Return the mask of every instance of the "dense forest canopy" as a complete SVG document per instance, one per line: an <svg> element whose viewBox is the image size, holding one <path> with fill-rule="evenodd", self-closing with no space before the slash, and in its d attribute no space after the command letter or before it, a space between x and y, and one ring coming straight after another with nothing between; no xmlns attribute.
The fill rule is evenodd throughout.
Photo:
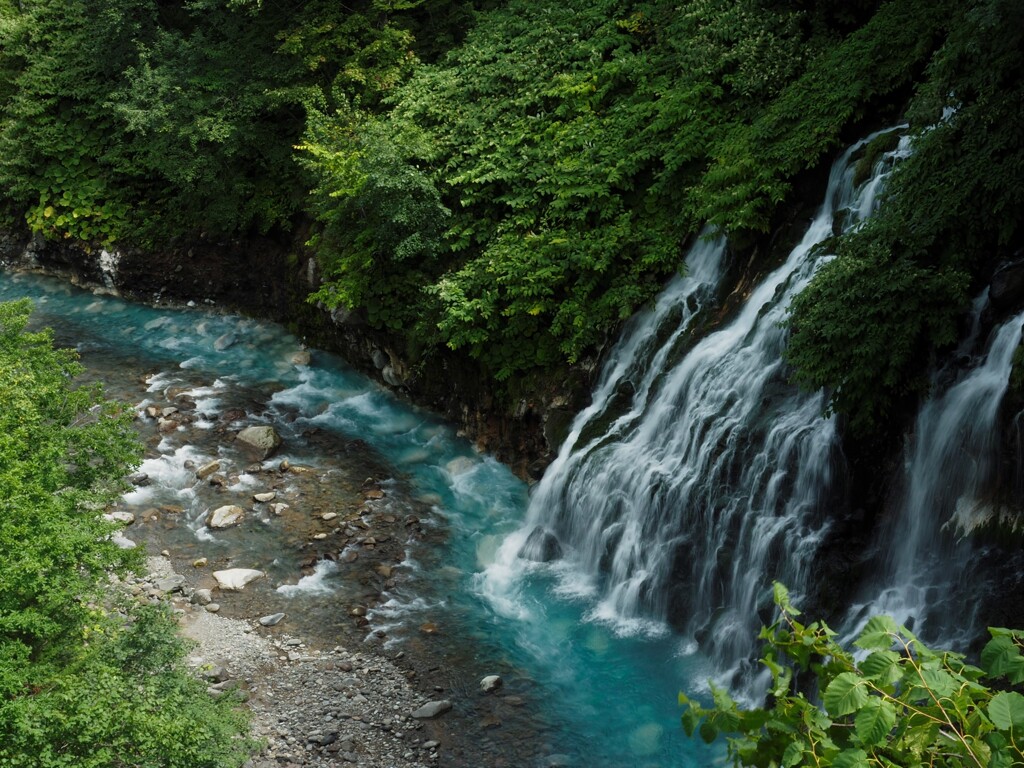
<svg viewBox="0 0 1024 768"><path fill-rule="evenodd" d="M1022 39L1024 5L1018 0L859 0L683 0L679 3L602 0L463 2L456 0L375 0L344 5L323 0L0 0L0 190L5 224L89 244L158 246L178 237L238 238L259 230L285 237L313 221L311 246L327 277L314 300L360 310L373 327L401 330L410 351L423 362L445 347L470 355L486 376L512 382L594 354L624 320L680 268L685 246L709 223L743 246L776 226L803 173L825 164L838 145L904 113L918 138L890 182L883 214L869 226L832 244L838 254L793 306L791 356L800 382L831 388L833 405L862 430L872 430L903 397L923 390L929 357L952 339L968 297L998 264L1020 249L1024 166Z"/></svg>

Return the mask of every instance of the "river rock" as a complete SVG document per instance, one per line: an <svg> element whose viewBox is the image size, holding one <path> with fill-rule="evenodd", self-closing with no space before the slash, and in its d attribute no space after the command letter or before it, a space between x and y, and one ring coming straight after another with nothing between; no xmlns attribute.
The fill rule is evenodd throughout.
<svg viewBox="0 0 1024 768"><path fill-rule="evenodd" d="M181 591L186 582L185 577L176 574L159 579L155 583L155 587L162 592L168 594Z"/></svg>
<svg viewBox="0 0 1024 768"><path fill-rule="evenodd" d="M237 343L237 335L232 332L228 332L217 338L214 342L214 349L217 351L224 351Z"/></svg>
<svg viewBox="0 0 1024 768"><path fill-rule="evenodd" d="M210 613L216 613L220 611L220 604L212 602L205 605L205 610Z"/></svg>
<svg viewBox="0 0 1024 768"><path fill-rule="evenodd" d="M537 562L549 562L562 557L562 548L557 538L549 531L540 526L536 526L530 534L518 553L518 557Z"/></svg>
<svg viewBox="0 0 1024 768"><path fill-rule="evenodd" d="M104 518L113 522L117 522L126 525L132 525L135 521L135 515L131 512L124 510L118 510L105 514Z"/></svg>
<svg viewBox="0 0 1024 768"><path fill-rule="evenodd" d="M452 709L452 703L447 700L440 700L438 701L432 701L425 704L410 714L412 718L419 719L429 719L437 717Z"/></svg>
<svg viewBox="0 0 1024 768"><path fill-rule="evenodd" d="M204 588L196 589L193 594L193 600L197 605L208 606L212 601L212 590Z"/></svg>
<svg viewBox="0 0 1024 768"><path fill-rule="evenodd" d="M294 353L291 357L292 364L298 366L306 366L310 365L311 359L311 355L310 351L305 349Z"/></svg>
<svg viewBox="0 0 1024 768"><path fill-rule="evenodd" d="M273 513L278 516L282 515L284 512L290 508L288 504L284 503L275 503L270 505L270 508Z"/></svg>
<svg viewBox="0 0 1024 768"><path fill-rule="evenodd" d="M200 480L205 479L219 470L221 466L220 461L212 461L198 468L195 473Z"/></svg>
<svg viewBox="0 0 1024 768"><path fill-rule="evenodd" d="M208 513L206 520L206 525L210 528L221 529L230 527L236 525L241 522L245 514L245 510L237 505L228 505L217 508Z"/></svg>
<svg viewBox="0 0 1024 768"><path fill-rule="evenodd" d="M214 577L222 590L241 591L247 584L264 576L263 572L255 569L236 568L212 572Z"/></svg>
<svg viewBox="0 0 1024 768"><path fill-rule="evenodd" d="M501 677L497 675L489 675L480 680L480 689L485 693L489 693L498 689L503 685L503 681Z"/></svg>
<svg viewBox="0 0 1024 768"><path fill-rule="evenodd" d="M277 494L273 491L267 492L254 494L253 499L258 502L263 503L269 502L275 499Z"/></svg>
<svg viewBox="0 0 1024 768"><path fill-rule="evenodd" d="M236 441L259 455L261 460L265 459L274 453L281 444L281 438L271 426L252 426L244 429L237 434Z"/></svg>
<svg viewBox="0 0 1024 768"><path fill-rule="evenodd" d="M259 622L262 626L269 627L277 625L282 620L285 618L286 614L281 612L270 615L264 616L259 619Z"/></svg>
<svg viewBox="0 0 1024 768"><path fill-rule="evenodd" d="M149 485L150 479L148 474L144 472L135 472L128 476L128 481L136 486L144 486Z"/></svg>

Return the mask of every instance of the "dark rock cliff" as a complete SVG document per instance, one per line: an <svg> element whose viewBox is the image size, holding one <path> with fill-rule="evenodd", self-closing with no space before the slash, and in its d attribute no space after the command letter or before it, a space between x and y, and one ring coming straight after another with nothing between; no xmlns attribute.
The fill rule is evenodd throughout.
<svg viewBox="0 0 1024 768"><path fill-rule="evenodd" d="M154 250L122 249L111 252L7 232L0 234L0 263L10 268L35 270L57 275L79 285L114 292L129 299L156 304L189 304L212 306L281 322L312 346L338 353L350 364L415 403L431 409L458 425L462 434L524 477L538 477L552 456L574 412L586 403L594 366L578 366L541 379L521 396L510 395L482 376L473 360L447 350L433 351L427 356L411 353L400 333L388 333L368 326L359 312L331 311L309 304L305 298L319 283L317 263L298 245L305 237L255 237L240 241L215 241L199 239Z"/></svg>

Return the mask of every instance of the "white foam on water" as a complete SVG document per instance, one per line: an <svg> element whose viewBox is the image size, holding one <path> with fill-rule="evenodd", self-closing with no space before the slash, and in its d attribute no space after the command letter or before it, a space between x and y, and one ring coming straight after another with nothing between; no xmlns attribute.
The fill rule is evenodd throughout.
<svg viewBox="0 0 1024 768"><path fill-rule="evenodd" d="M193 486L198 482L194 470L185 467L185 462L192 461L198 467L212 459L191 445L186 445L156 457L145 459L138 470L148 475L150 481L149 485L138 487L124 495L125 502L132 504L143 504L155 497L169 492L178 498L185 500L194 498Z"/></svg>
<svg viewBox="0 0 1024 768"><path fill-rule="evenodd" d="M338 566L333 561L324 559L317 562L312 573L300 578L297 584L283 584L275 590L289 599L301 596L322 596L334 593L335 589L329 582L330 577L338 572Z"/></svg>

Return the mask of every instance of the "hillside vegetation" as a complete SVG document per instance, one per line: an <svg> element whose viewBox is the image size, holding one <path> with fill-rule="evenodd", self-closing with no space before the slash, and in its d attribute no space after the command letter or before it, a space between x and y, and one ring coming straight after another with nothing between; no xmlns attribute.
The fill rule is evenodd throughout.
<svg viewBox="0 0 1024 768"><path fill-rule="evenodd" d="M327 278L313 300L359 310L372 326L400 332L420 364L446 346L474 359L482 375L512 384L598 352L623 320L658 290L707 221L742 246L774 228L804 173L827 163L839 145L905 111L917 136L914 155L898 166L881 213L870 226L833 244L838 254L793 306L790 356L801 383L831 388L833 408L850 415L854 427L870 432L902 398L923 390L930 355L950 342L968 297L998 262L1020 248L1024 174L1024 132L1020 128L1024 5L1017 0L826 0L536 1L376 0L342 4L319 0L0 0L0 191L6 224L88 243L159 246L179 236L243 237L258 230L286 237L303 221L315 223L310 244Z"/></svg>
<svg viewBox="0 0 1024 768"><path fill-rule="evenodd" d="M101 516L127 486L123 478L142 453L127 409L104 400L97 388L73 386L69 381L82 370L71 351L53 349L51 332L27 332L30 302L0 303L0 670L0 766L51 768L238 768L254 749L246 734L246 717L231 698L211 699L203 682L185 668L185 648L166 606L143 605L109 580L141 565L141 549L120 549L111 536L119 526Z"/></svg>

